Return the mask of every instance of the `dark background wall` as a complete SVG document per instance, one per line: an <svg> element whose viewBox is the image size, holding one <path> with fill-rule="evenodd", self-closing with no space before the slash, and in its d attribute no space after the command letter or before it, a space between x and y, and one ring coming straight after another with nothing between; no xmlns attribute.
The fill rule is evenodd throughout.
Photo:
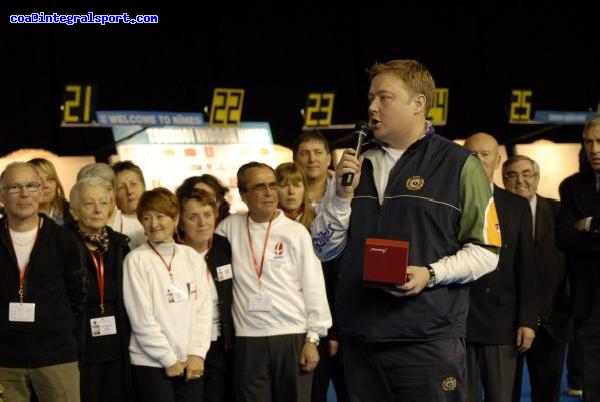
<svg viewBox="0 0 600 402"><path fill-rule="evenodd" d="M596 109L600 94L600 50L597 19L589 9L580 8L572 2L532 1L515 5L470 1L457 4L438 5L375 2L337 7L315 3L246 3L242 6L229 3L210 4L198 3L199 13L182 6L179 14L127 5L109 12L90 6L67 13L128 14L158 14L158 25L42 25L8 24L9 14L67 12L51 6L6 11L0 41L2 94L0 107L2 122L0 156L23 147L44 148L62 155L94 155L101 161L114 151L111 131L104 128L60 128L60 105L65 82L93 82L98 84L97 110L137 110L199 112L210 104L214 87L244 88L246 92L242 119L246 121L270 121L275 142L289 146L303 125L300 109L305 105L307 92L336 92L333 124L351 123L366 116L368 82L365 70L374 62L397 58L415 58L429 67L438 86L450 88L450 108L447 126L438 129L447 138L462 138L476 131L488 131L506 143L542 128L540 126L508 125L510 94L513 88L533 89L533 109L583 111ZM581 126L563 126L545 131L545 137L557 141L579 141Z"/></svg>

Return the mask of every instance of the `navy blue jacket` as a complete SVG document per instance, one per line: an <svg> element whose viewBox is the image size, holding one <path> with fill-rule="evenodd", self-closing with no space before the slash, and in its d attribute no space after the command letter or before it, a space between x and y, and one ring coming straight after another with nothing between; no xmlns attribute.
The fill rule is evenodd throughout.
<svg viewBox="0 0 600 402"><path fill-rule="evenodd" d="M86 301L87 275L80 247L75 234L68 229L58 225L51 219L41 215L42 223L38 236L31 253L25 276L24 302L35 303L35 322L9 322L9 303L19 301L18 293L19 285L19 269L16 258L8 233L6 217L0 219L0 301L2 308L0 314L0 346L0 367L35 368L77 361L78 341L82 328L82 315Z"/></svg>
<svg viewBox="0 0 600 402"><path fill-rule="evenodd" d="M341 331L340 338L371 342L400 341L424 341L465 336L469 294L467 285L436 286L424 289L419 295L410 297L395 297L381 290L362 286L362 279L365 238L371 237L410 241L409 265L423 266L437 261L445 256L454 255L466 242L480 244L480 239L461 232L461 218L465 212L462 208L461 177L468 158L474 158L469 151L438 135L429 133L407 149L390 172L383 202L381 206L374 181L372 161L366 158L362 165L360 182L354 193L347 243L342 254L341 273L337 291L336 308ZM489 195L491 191L485 184L485 177L482 170L478 173L477 191ZM481 169L480 165L472 165L477 169Z"/></svg>

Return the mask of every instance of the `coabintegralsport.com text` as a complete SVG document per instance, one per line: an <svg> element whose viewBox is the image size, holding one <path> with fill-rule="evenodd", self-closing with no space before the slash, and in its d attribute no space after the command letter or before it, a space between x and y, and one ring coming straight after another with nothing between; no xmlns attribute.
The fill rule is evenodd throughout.
<svg viewBox="0 0 600 402"><path fill-rule="evenodd" d="M10 23L22 23L26 24L43 23L51 23L73 25L79 23L99 24L104 25L108 23L126 23L130 24L143 23L158 23L158 15L138 15L130 17L128 13L124 13L115 15L96 14L92 12L85 14L61 14L55 13L47 14L43 12L35 13L20 15L9 15Z"/></svg>

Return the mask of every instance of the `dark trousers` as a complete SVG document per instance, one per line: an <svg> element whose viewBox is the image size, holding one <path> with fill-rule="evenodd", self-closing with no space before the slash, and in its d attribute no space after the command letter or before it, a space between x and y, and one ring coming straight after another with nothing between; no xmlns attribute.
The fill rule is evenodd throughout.
<svg viewBox="0 0 600 402"><path fill-rule="evenodd" d="M204 374L203 378L204 382L204 402L234 402L233 381L233 352L225 350L221 337L216 341L212 342L209 350L205 359Z"/></svg>
<svg viewBox="0 0 600 402"><path fill-rule="evenodd" d="M318 348L320 358L319 362L313 374L312 395L311 402L327 402L327 397L330 381L332 382L335 390L337 402L348 402L348 397L341 358L342 348L338 346L338 354L329 357L329 337L321 338Z"/></svg>
<svg viewBox="0 0 600 402"><path fill-rule="evenodd" d="M120 359L107 362L99 363L84 364L81 368L81 402L124 402L129 401L125 386L125 376L123 363Z"/></svg>
<svg viewBox="0 0 600 402"><path fill-rule="evenodd" d="M195 402L203 400L203 379L185 381L185 377L167 377L164 368L160 368L143 366L132 365L132 374L134 390L138 401L149 402Z"/></svg>
<svg viewBox="0 0 600 402"><path fill-rule="evenodd" d="M344 370L350 401L355 402L455 402L464 401L466 373L465 350L464 339L455 338L426 342L407 342L371 343L342 341Z"/></svg>
<svg viewBox="0 0 600 402"><path fill-rule="evenodd" d="M600 287L598 287L595 297L593 307L590 316L582 321L576 322L576 328L577 338L581 347L583 388L583 400L595 402L600 401Z"/></svg>
<svg viewBox="0 0 600 402"><path fill-rule="evenodd" d="M260 337L236 337L234 352L234 385L236 402L310 402L312 381L313 377L312 372L308 373L304 372L300 366L300 354L305 341L306 334L296 334Z"/></svg>
<svg viewBox="0 0 600 402"><path fill-rule="evenodd" d="M567 360L566 364L567 372L567 381L569 388L574 389L582 389L582 363L581 348L576 332L573 339L568 343L567 350Z"/></svg>
<svg viewBox="0 0 600 402"><path fill-rule="evenodd" d="M560 398L561 383L566 349L566 342L556 342L543 327L540 327L530 349L524 355L527 364L531 386L531 398L532 402L559 402ZM517 380L519 392L521 388L523 360L523 355L521 355ZM518 397L520 401L520 391Z"/></svg>
<svg viewBox="0 0 600 402"><path fill-rule="evenodd" d="M512 398L516 375L517 366L518 350L514 344L489 344L467 343L466 347L467 363L467 396L466 401L471 402L479 402L485 400L485 402L510 402Z"/></svg>

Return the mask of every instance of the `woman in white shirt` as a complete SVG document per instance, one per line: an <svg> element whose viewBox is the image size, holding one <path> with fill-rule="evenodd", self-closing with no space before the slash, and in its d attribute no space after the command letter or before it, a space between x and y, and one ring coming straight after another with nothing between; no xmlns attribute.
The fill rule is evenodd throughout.
<svg viewBox="0 0 600 402"><path fill-rule="evenodd" d="M129 347L134 389L138 399L147 402L184 402L201 400L203 396L202 376L204 371L204 359L210 345L212 317L212 304L207 279L205 274L206 264L193 248L173 242L173 235L178 223L179 204L173 193L164 188L156 188L142 194L137 209L137 215L144 228L148 241L128 254L124 261L124 296L125 306L131 323L132 333Z"/></svg>

